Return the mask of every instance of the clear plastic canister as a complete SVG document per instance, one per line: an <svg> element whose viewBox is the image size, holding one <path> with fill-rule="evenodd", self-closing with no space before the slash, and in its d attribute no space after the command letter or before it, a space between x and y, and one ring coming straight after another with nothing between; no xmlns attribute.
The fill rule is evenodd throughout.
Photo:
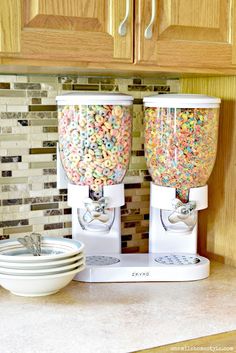
<svg viewBox="0 0 236 353"><path fill-rule="evenodd" d="M149 97L144 98L145 116L145 155L148 168L153 181L155 184L167 187L172 187L177 189L177 196L183 201L188 201L188 189L206 185L213 168L216 156L217 146L219 111L220 99L201 95L196 95L169 94Z"/></svg>
<svg viewBox="0 0 236 353"><path fill-rule="evenodd" d="M63 95L57 97L59 130L59 151L62 164L68 179L72 184L79 185L88 185L90 190L89 197L92 199L85 202L85 209L78 210L78 215L81 225L84 229L109 230L113 222L114 216L114 210L109 209L109 202L103 198L103 186L121 183L128 168L131 150L132 132L132 111L133 97L128 95L115 93L93 93L89 92Z"/></svg>
<svg viewBox="0 0 236 353"><path fill-rule="evenodd" d="M133 99L131 96L120 94L96 94L77 93L57 97L59 126L59 148L61 160L69 181L74 184L81 185L89 185L93 191L98 191L100 186L121 183L128 167L131 149L132 129L132 103Z"/></svg>

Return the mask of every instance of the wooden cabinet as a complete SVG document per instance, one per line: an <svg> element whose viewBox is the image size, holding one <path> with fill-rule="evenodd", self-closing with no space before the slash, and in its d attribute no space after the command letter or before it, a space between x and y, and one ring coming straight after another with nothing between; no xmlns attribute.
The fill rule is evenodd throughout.
<svg viewBox="0 0 236 353"><path fill-rule="evenodd" d="M234 0L0 0L0 63L8 65L26 65L68 67L84 67L89 70L96 69L111 69L119 71L123 70L132 74L159 71L219 73L236 74L236 17L235 12L236 4ZM119 35L118 30L120 25L126 16L129 7L126 25L126 35ZM150 39L145 37L145 31L153 17Z"/></svg>
<svg viewBox="0 0 236 353"><path fill-rule="evenodd" d="M164 66L219 67L231 66L232 62L232 32L231 1L227 0L143 0L137 0L136 13L136 62L138 63ZM152 27L152 38L146 39L144 35L145 30L150 22L153 10L155 13L154 21Z"/></svg>
<svg viewBox="0 0 236 353"><path fill-rule="evenodd" d="M7 54L14 53L16 57L29 59L87 61L98 62L133 62L133 2L130 0L128 4L130 8L129 14L126 25L127 32L125 36L118 35L118 31L119 25L125 17L127 4L125 0L32 0L0 0L0 6L2 21L0 21L1 25L1 51Z"/></svg>
<svg viewBox="0 0 236 353"><path fill-rule="evenodd" d="M11 53L16 52L16 53L20 52L20 39L21 17L21 4L19 0L12 0L8 1L6 0L2 0L0 3L0 53Z"/></svg>

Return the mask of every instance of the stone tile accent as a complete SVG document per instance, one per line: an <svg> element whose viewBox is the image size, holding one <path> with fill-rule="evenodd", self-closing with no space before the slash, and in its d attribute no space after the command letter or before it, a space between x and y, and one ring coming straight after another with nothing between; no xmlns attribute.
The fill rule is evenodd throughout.
<svg viewBox="0 0 236 353"><path fill-rule="evenodd" d="M8 83L0 82L0 89L10 89L10 83Z"/></svg>
<svg viewBox="0 0 236 353"><path fill-rule="evenodd" d="M97 77L89 77L88 79L88 83L90 84L94 84L98 83L97 84L101 83L102 84L106 84L110 85L111 84L115 84L115 78L98 77Z"/></svg>
<svg viewBox="0 0 236 353"><path fill-rule="evenodd" d="M40 90L41 88L41 84L39 83L14 83L14 89L18 89L31 90Z"/></svg>
<svg viewBox="0 0 236 353"><path fill-rule="evenodd" d="M55 111L57 110L57 106L55 105L29 105L29 110L30 112L33 111L31 112L36 111Z"/></svg>
<svg viewBox="0 0 236 353"><path fill-rule="evenodd" d="M156 92L160 92L158 93L163 92L170 92L170 86L154 86L154 91Z"/></svg>
<svg viewBox="0 0 236 353"><path fill-rule="evenodd" d="M153 86L141 85L128 85L128 91L153 91Z"/></svg>
<svg viewBox="0 0 236 353"><path fill-rule="evenodd" d="M33 229L31 225L29 226L15 227L11 227L3 229L3 234L5 235L9 235L23 233L27 233L32 232Z"/></svg>
<svg viewBox="0 0 236 353"><path fill-rule="evenodd" d="M99 89L99 85L94 85L78 84L73 84L72 88L73 90L84 91L98 91Z"/></svg>
<svg viewBox="0 0 236 353"><path fill-rule="evenodd" d="M119 89L118 85L114 85L102 84L101 86L101 90L104 91L111 91L115 92L119 91Z"/></svg>

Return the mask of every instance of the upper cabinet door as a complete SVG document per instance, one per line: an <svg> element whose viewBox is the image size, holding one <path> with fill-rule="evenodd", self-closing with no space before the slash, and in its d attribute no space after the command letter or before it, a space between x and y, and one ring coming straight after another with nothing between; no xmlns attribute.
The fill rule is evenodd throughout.
<svg viewBox="0 0 236 353"><path fill-rule="evenodd" d="M20 50L20 42L21 20L21 2L18 0L0 0L0 53L18 53Z"/></svg>
<svg viewBox="0 0 236 353"><path fill-rule="evenodd" d="M178 66L207 67L220 67L231 66L232 62L232 48L231 37L232 33L231 22L231 0L225 0L136 0L136 9L137 13L136 22L136 62L155 65L178 67ZM151 21L153 16L153 22L147 31L147 28Z"/></svg>
<svg viewBox="0 0 236 353"><path fill-rule="evenodd" d="M9 53L14 52L20 52L21 57L33 59L45 59L78 61L109 62L132 62L133 58L133 0L1 0L0 2L5 4L5 16L11 15L13 19L19 15L19 6L21 6L21 23L17 22L19 37L15 51L13 47L8 50L4 50L4 45L1 50ZM119 25L125 18L128 9L129 11L125 25L126 32L123 36L118 33ZM8 30L7 25L11 31L16 30L15 26L11 26L11 22L6 20L5 28L1 28L2 35Z"/></svg>

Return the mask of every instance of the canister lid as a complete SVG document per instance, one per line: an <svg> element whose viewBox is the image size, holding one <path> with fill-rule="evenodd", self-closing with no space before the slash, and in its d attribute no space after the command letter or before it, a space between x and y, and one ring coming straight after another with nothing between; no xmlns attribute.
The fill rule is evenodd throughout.
<svg viewBox="0 0 236 353"><path fill-rule="evenodd" d="M161 107L184 108L194 108L198 107L207 108L218 108L220 104L221 100L220 98L212 97L206 95L194 94L163 94L161 95L155 95L146 97L145 96L143 100L146 107Z"/></svg>
<svg viewBox="0 0 236 353"><path fill-rule="evenodd" d="M131 105L133 101L133 97L132 96L120 93L110 93L90 92L75 92L77 93L72 93L61 95L56 97L57 104L60 105L65 105L70 104L75 105L79 105L83 104L88 105L92 105L94 104L101 105L105 104L110 105Z"/></svg>

